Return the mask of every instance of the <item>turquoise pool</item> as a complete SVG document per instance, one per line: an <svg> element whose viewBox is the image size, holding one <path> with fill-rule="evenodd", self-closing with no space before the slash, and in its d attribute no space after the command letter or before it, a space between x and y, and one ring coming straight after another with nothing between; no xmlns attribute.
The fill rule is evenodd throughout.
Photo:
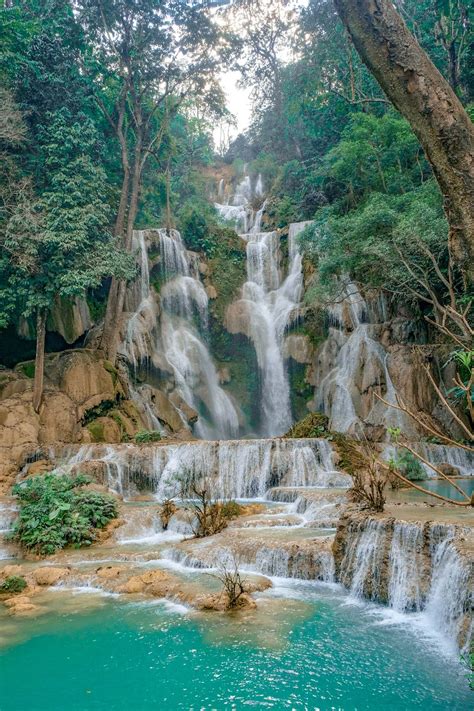
<svg viewBox="0 0 474 711"><path fill-rule="evenodd" d="M0 652L0 707L2 711L116 711L243 709L401 710L452 711L473 709L474 694L468 690L465 671L455 659L446 658L435 644L404 625L388 624L383 612L347 604L347 598L328 586L300 585L283 600L276 591L262 598L258 611L235 616L184 614L179 609L161 604L137 604L103 600L77 613L67 609L38 619L20 622L20 635Z"/></svg>

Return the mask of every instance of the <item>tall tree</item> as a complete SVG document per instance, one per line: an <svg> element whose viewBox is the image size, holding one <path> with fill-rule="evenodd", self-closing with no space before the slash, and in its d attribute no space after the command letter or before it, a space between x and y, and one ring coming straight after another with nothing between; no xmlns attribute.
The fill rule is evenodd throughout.
<svg viewBox="0 0 474 711"><path fill-rule="evenodd" d="M335 6L361 57L394 105L409 122L423 147L442 191L449 228L449 244L453 260L463 271L468 281L474 281L474 128L467 113L448 82L439 72L413 36L389 0L334 0Z"/></svg>
<svg viewBox="0 0 474 711"><path fill-rule="evenodd" d="M85 296L88 289L99 285L104 277L114 275L127 278L133 275L131 262L116 246L108 230L110 211L105 192L106 176L97 159L97 135L91 120L80 114L74 122L65 108L50 118L42 136L42 153L47 184L38 198L32 190L24 192L8 222L1 240L2 252L0 260L0 325L4 325L18 313L25 317L34 316L36 321L36 352L33 403L35 411L39 411L42 400L46 322L48 314L58 298L73 299Z"/></svg>
<svg viewBox="0 0 474 711"><path fill-rule="evenodd" d="M94 80L95 98L118 143L121 167L121 186L114 231L116 236L127 251L131 251L133 230L137 213L144 169L150 157L158 155L161 142L170 120L177 112L184 100L197 93L210 94L215 88L213 72L218 60L217 47L220 35L207 12L193 3L180 0L167 0L159 3L153 0L141 0L132 3L126 0L79 0L77 4L79 16L93 53L85 58L85 69ZM126 284L123 280L112 279L101 341L101 349L110 360L114 361L116 356L119 326L124 303Z"/></svg>

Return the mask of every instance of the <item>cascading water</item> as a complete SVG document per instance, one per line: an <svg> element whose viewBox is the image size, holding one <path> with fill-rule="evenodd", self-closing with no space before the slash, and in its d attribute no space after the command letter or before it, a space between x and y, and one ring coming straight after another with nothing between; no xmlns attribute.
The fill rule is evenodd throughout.
<svg viewBox="0 0 474 711"><path fill-rule="evenodd" d="M255 214L249 206L252 195L251 181L248 175L238 186L231 206L215 204L221 215L227 219L235 218L233 211L237 205L240 211L237 220L237 230L242 224L245 230L239 234L246 243L247 265L247 280L242 289L241 299L232 306L245 314L246 325L245 330L255 347L261 382L261 414L260 431L263 436L278 436L288 430L292 423L289 381L283 353L285 332L291 320L296 319L303 286L302 261L297 242L297 235L308 223L296 223L290 226L288 240L289 260L287 277L282 281L281 272L280 239L276 232L260 232L265 202ZM260 177L255 187L255 195L261 197L263 189Z"/></svg>
<svg viewBox="0 0 474 711"><path fill-rule="evenodd" d="M348 487L351 482L350 477L336 470L331 449L326 440L309 439L289 440L267 440L210 441L142 447L130 444L116 445L85 445L72 452L64 452L62 458L64 468L78 467L85 462L101 463L104 468L104 477L109 487L128 498L141 487L151 490L158 498L177 494L177 479L185 475L190 478L211 480L213 496L227 499L262 498L271 486L291 486ZM51 452L51 456L61 460L61 453Z"/></svg>
<svg viewBox="0 0 474 711"><path fill-rule="evenodd" d="M333 366L322 378L318 385L315 397L316 408L329 416L331 430L361 434L364 430L364 424L375 425L383 424L387 427L398 427L409 434L413 429L413 425L407 416L398 410L385 405L374 397L364 405L361 393L369 393L370 389L377 388L388 403L396 405L396 392L387 365L388 354L376 337L373 324L368 322L371 311L354 282L346 278L341 284L341 300L328 309L330 335L324 346L320 362L332 362L334 348L338 351ZM346 309L351 323L350 333L345 332L343 313Z"/></svg>
<svg viewBox="0 0 474 711"><path fill-rule="evenodd" d="M239 427L239 418L237 410L231 399L220 386L216 369L201 333L206 331L208 319L208 297L200 279L194 255L186 251L179 233L175 230L161 229L137 232L134 237L139 256L140 274L128 297L133 312L128 321L122 351L134 368L148 360L152 362L162 356L172 372L177 393L189 405L202 414L194 428L200 438L236 437ZM158 241L163 281L161 292L161 315L157 298L150 288L150 280L147 235ZM158 428L145 398L145 416L152 429ZM134 395L140 400L140 389Z"/></svg>

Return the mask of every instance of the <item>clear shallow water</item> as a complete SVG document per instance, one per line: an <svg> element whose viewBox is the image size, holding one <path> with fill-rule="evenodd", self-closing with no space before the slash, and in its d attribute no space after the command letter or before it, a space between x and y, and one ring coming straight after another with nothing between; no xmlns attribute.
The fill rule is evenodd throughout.
<svg viewBox="0 0 474 711"><path fill-rule="evenodd" d="M381 624L380 614L374 615L373 608L351 606L337 590L300 584L262 597L258 611L235 616L182 614L182 609L168 604L132 604L113 600L75 614L70 606L53 617L21 622L23 638L0 651L0 707L2 711L150 710L186 709L195 710L259 708L272 709L410 710L414 709L462 711L473 708L474 694L468 690L463 669L453 660L443 657L436 646L405 628Z"/></svg>
<svg viewBox="0 0 474 711"><path fill-rule="evenodd" d="M450 498L454 500L463 500L463 498L457 490L447 482L442 480L424 480L416 483L428 490ZM412 488L413 489L402 489L397 492L399 498L406 500L412 500L416 501L425 500L431 503L436 503L435 499L424 494ZM460 479L456 478L452 480L470 496L474 492L474 476L468 479Z"/></svg>

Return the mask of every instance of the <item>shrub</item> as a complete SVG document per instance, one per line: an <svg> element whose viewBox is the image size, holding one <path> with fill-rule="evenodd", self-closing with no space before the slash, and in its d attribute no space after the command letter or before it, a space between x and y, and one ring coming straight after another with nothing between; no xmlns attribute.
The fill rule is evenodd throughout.
<svg viewBox="0 0 474 711"><path fill-rule="evenodd" d="M242 507L234 500L230 500L222 503L221 505L222 515L227 519L232 519L236 518L241 515L242 511Z"/></svg>
<svg viewBox="0 0 474 711"><path fill-rule="evenodd" d="M75 476L49 474L42 476L36 476L14 487L13 492L18 498L20 505L20 512L9 537L19 542L23 547L43 555L51 554L69 545L81 546L91 544L96 538L96 531L105 527L108 522L117 516L117 504L114 498L110 495L83 489L82 487L90 482L89 478L82 475Z"/></svg>
<svg viewBox="0 0 474 711"><path fill-rule="evenodd" d="M403 450L390 460L390 464L396 468L406 478L411 481L417 481L426 479L426 473L418 459L408 450Z"/></svg>
<svg viewBox="0 0 474 711"><path fill-rule="evenodd" d="M0 586L0 593L21 593L27 586L27 582L23 577L19 576L8 576L5 580Z"/></svg>
<svg viewBox="0 0 474 711"><path fill-rule="evenodd" d="M136 443L147 443L161 441L161 433L158 431L153 431L141 430L135 434L134 439Z"/></svg>
<svg viewBox="0 0 474 711"><path fill-rule="evenodd" d="M160 519L162 524L163 530L167 530L171 519L178 509L178 508L173 500L167 497L161 504L159 512Z"/></svg>

